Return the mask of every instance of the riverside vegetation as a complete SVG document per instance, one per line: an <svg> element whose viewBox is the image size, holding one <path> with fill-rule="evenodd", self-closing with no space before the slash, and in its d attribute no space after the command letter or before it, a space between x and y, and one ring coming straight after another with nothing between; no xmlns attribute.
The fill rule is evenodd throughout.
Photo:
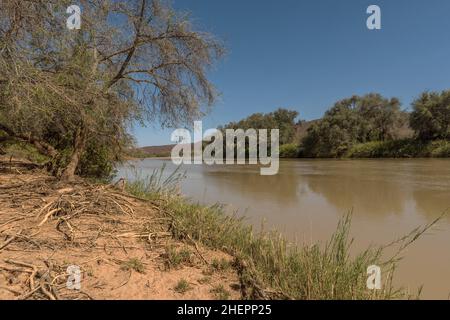
<svg viewBox="0 0 450 320"><path fill-rule="evenodd" d="M332 108L328 110L321 119L309 122L297 121L298 112L285 109L279 109L274 112L266 114L256 113L238 122L230 123L219 129L232 129L267 128L280 130L280 158L375 158L450 157L450 91L441 92L424 92L412 104L412 112L402 111L399 99L395 98L387 99L379 94L373 93L362 96L354 96L336 102Z"/></svg>
<svg viewBox="0 0 450 320"><path fill-rule="evenodd" d="M387 99L379 94L372 93L362 96L354 96L338 101L321 119L314 121L296 121L299 115L297 111L281 108L269 113L255 113L237 122L232 122L218 128L224 135L226 129L280 129L280 158L403 158L426 157L450 157L450 90L442 92L425 92L412 103L412 112L407 112L400 109L400 101L396 98ZM150 157L142 150L137 150L132 154L137 157ZM162 156L171 156L169 151Z"/></svg>

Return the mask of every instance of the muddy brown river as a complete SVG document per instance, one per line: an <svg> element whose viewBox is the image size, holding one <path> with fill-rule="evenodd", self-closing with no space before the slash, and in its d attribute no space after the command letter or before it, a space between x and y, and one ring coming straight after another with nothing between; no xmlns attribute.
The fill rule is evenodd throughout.
<svg viewBox="0 0 450 320"><path fill-rule="evenodd" d="M386 244L408 233L417 226L425 225L450 208L450 159L384 160L290 160L281 162L279 174L274 176L261 176L257 166L216 166L198 165L184 166L188 176L182 183L182 192L194 200L205 204L224 203L229 212L236 211L259 229L263 222L266 229L277 229L293 241L312 243L327 241L335 229L338 221L346 212L353 211L353 217L351 234L354 239L353 252L361 250L372 244L379 245ZM396 272L395 283L408 289L413 293L423 284L422 298L448 299L450 292L450 215L406 250ZM131 179L133 175L128 167L133 166L145 175L167 163L166 175L175 168L169 160L157 160L147 159L129 162L119 170L118 175Z"/></svg>

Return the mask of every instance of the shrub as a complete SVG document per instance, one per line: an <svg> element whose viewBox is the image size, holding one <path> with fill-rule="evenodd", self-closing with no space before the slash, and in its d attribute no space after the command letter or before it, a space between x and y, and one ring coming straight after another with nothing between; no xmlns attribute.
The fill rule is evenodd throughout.
<svg viewBox="0 0 450 320"><path fill-rule="evenodd" d="M280 157L283 158L297 158L299 155L299 146L296 144L286 144L280 146Z"/></svg>

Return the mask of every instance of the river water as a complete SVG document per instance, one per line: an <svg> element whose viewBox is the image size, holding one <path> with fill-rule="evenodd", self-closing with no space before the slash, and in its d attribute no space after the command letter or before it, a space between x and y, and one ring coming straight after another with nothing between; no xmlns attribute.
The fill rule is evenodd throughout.
<svg viewBox="0 0 450 320"><path fill-rule="evenodd" d="M368 245L384 245L407 234L416 227L425 225L450 208L450 159L382 160L295 160L281 161L279 174L274 176L261 176L258 167L241 165L221 166L193 165L183 167L187 174L181 185L183 193L194 200L205 204L224 203L228 212L237 212L258 228L263 224L265 229L276 229L293 241L312 243L327 241L335 229L340 218L349 211L353 212L351 236L355 239L352 251L364 250ZM406 250L396 272L395 283L416 292L419 286L423 285L422 298L448 299L450 292L450 215ZM118 176L133 179L132 166L145 175L167 164L165 175L177 168L168 160L147 159L127 162L119 171Z"/></svg>

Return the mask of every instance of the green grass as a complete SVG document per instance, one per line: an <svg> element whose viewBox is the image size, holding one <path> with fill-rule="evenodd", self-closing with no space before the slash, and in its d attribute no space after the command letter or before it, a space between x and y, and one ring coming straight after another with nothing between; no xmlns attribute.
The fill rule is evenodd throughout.
<svg viewBox="0 0 450 320"><path fill-rule="evenodd" d="M174 291L178 293L183 294L192 289L190 284L184 279L180 279L174 288Z"/></svg>
<svg viewBox="0 0 450 320"><path fill-rule="evenodd" d="M39 164L43 164L50 160L48 157L42 155L32 146L26 143L15 142L1 148L6 152L6 153L14 159L26 159L33 163Z"/></svg>
<svg viewBox="0 0 450 320"><path fill-rule="evenodd" d="M225 271L229 270L232 266L232 264L227 260L223 258L220 259L214 258L211 263L211 267L216 271L222 272Z"/></svg>
<svg viewBox="0 0 450 320"><path fill-rule="evenodd" d="M170 174L166 176L164 174L166 165L164 164L162 168L153 170L152 174L145 176L135 169L133 173L134 177L133 181L127 183L127 191L137 197L148 199L152 198L158 198L162 195L170 195L178 192L179 186L179 181L185 177L185 172L181 172L181 167L179 167Z"/></svg>
<svg viewBox="0 0 450 320"><path fill-rule="evenodd" d="M235 257L233 265L240 277L240 281L246 288L243 298L254 299L334 299L388 299L411 298L404 290L395 288L392 283L395 267L403 250L417 240L421 235L435 224L440 218L428 225L414 230L409 234L385 247L370 247L358 253L351 251L352 240L349 235L351 224L351 214L344 216L326 243L310 245L293 245L277 232L256 232L240 219L226 214L219 205L208 207L196 204L180 196L172 196L165 192L159 195L153 192L146 195L140 190L137 194L158 204L164 214L172 219L171 230L173 238L183 241L188 239L193 240L209 248L223 251ZM367 289L367 268L372 265L377 265L382 268L383 282L382 289L374 291ZM395 254L387 257L386 248L391 253L394 249ZM213 264L220 270L221 261ZM158 196L160 201L154 201Z"/></svg>
<svg viewBox="0 0 450 320"><path fill-rule="evenodd" d="M192 253L189 249L185 248L179 249L172 247L174 246L168 246L170 247L166 247L166 251L164 255L165 261L165 265L167 269L174 269L178 268L182 265L192 264L192 257L193 257Z"/></svg>
<svg viewBox="0 0 450 320"><path fill-rule="evenodd" d="M218 285L213 288L212 288L210 292L213 293L217 300L229 300L230 296L230 292L223 287L223 285Z"/></svg>

